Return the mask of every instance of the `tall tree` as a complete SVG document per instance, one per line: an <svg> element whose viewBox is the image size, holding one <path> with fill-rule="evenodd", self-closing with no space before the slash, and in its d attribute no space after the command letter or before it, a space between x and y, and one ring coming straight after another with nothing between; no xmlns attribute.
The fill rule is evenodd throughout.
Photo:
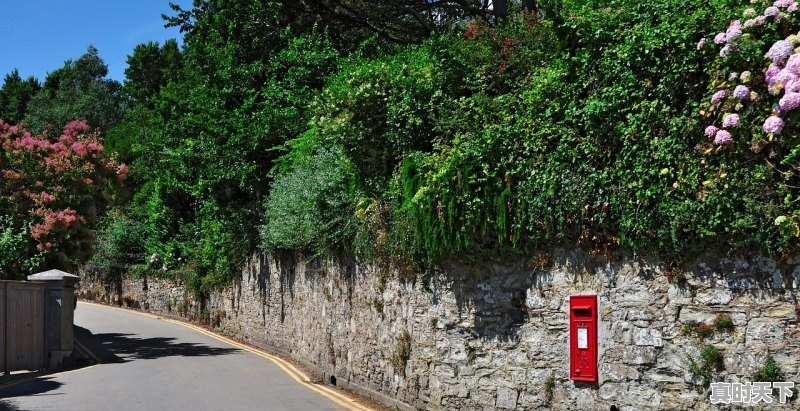
<svg viewBox="0 0 800 411"><path fill-rule="evenodd" d="M366 38L376 36L382 40L394 43L416 43L421 41L433 32L445 32L456 28L458 23L472 19L492 20L493 9L501 11L500 16L505 15L506 0L278 0L270 3L280 7L279 17L281 25L290 26L295 33L302 33L321 28L328 29L331 36L338 44L353 45ZM178 13L174 16L165 16L170 25L180 27L182 32L190 33L195 30L195 22L200 21L203 15L223 5L226 1L197 1L193 9L185 10L174 4L170 6Z"/></svg>
<svg viewBox="0 0 800 411"><path fill-rule="evenodd" d="M191 10L185 11L176 6L177 15L169 23L182 27L184 34L184 44L181 54L182 68L177 79L158 86L141 81L145 61L155 61L177 51L173 47L156 51L155 45L143 45L132 57L125 86L137 85L136 93L141 96L159 89L148 110L146 123L152 131L132 141L129 152L134 161L135 179L142 182L133 198L133 219L142 222L148 253L156 253L170 268L183 263L193 264L204 285L234 271L257 242L261 203L268 189L270 172L286 141L295 138L306 129L310 113L308 107L324 83L325 77L338 68L340 56L322 29L297 36L282 22L280 4L258 0L197 0Z"/></svg>
<svg viewBox="0 0 800 411"><path fill-rule="evenodd" d="M159 133L160 117L155 111L161 89L173 82L177 82L180 78L183 66L183 57L176 40L170 38L161 47L158 42L150 42L137 45L127 59L128 66L125 71L125 79L122 89L123 98L125 102L125 108L122 114L122 119L107 133L106 142L107 148L119 154L124 161L129 162L134 161L137 155L134 151L136 145Z"/></svg>
<svg viewBox="0 0 800 411"><path fill-rule="evenodd" d="M15 70L5 76L3 87L0 90L0 118L8 122L15 124L19 123L25 116L30 99L42 88L38 80L32 76L24 81L19 74L18 70Z"/></svg>
<svg viewBox="0 0 800 411"><path fill-rule="evenodd" d="M161 47L158 42L150 42L137 45L127 59L128 66L125 71L124 92L136 103L145 103L157 95L163 86L172 81L176 80L183 65L183 60L176 39L169 39Z"/></svg>
<svg viewBox="0 0 800 411"><path fill-rule="evenodd" d="M85 119L91 127L106 131L119 121L122 109L120 94L121 85L116 81L106 78L108 71L107 66L99 56L96 48L89 46L86 53L75 61L69 60L60 68L47 75L42 92L35 95L30 101L25 119L34 132L41 132L45 130L57 131L57 127L76 119Z"/></svg>

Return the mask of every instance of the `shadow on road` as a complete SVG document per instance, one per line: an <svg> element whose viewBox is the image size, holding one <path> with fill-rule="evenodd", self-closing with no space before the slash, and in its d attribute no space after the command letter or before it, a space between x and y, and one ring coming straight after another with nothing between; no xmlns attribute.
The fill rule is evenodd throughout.
<svg viewBox="0 0 800 411"><path fill-rule="evenodd" d="M57 389L64 384L52 379L52 377L43 376L11 385L5 388L0 388L0 399L15 397L38 395L48 395L44 393ZM0 400L0 410L17 410L13 403L8 401Z"/></svg>
<svg viewBox="0 0 800 411"><path fill-rule="evenodd" d="M0 400L0 410L7 411L22 411L21 408L17 407L13 402L5 400Z"/></svg>
<svg viewBox="0 0 800 411"><path fill-rule="evenodd" d="M121 363L143 359L155 359L174 356L195 357L224 355L240 351L240 349L212 347L201 344L176 342L174 338L141 338L133 334L112 333L94 334L82 327L74 326L74 337L103 363ZM0 411L15 411L20 410L13 401L5 400L6 398L42 395L60 395L58 394L46 394L61 387L63 383L56 381L51 376L42 376L10 384L4 388L0 387ZM85 361L77 360L77 368L88 365Z"/></svg>
<svg viewBox="0 0 800 411"><path fill-rule="evenodd" d="M201 344L176 342L174 338L161 337L149 338L141 338L133 334L113 333L93 334L87 329L75 326L75 336L99 358L101 363L118 363L141 359L155 359L174 356L197 357L223 355L240 351L240 349L212 347Z"/></svg>
<svg viewBox="0 0 800 411"><path fill-rule="evenodd" d="M177 343L174 338L157 337L153 338L140 338L132 334L108 333L94 335L95 339L105 348L119 358L121 362L139 359L154 359L173 356L185 356L189 357L225 355L240 350L233 348L221 348L192 343Z"/></svg>

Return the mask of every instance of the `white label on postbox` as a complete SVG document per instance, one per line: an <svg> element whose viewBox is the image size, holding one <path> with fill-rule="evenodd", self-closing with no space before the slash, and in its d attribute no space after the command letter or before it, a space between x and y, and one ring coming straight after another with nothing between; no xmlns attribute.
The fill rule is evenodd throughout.
<svg viewBox="0 0 800 411"><path fill-rule="evenodd" d="M577 331L578 348L581 349L588 349L588 329L586 328L578 328Z"/></svg>

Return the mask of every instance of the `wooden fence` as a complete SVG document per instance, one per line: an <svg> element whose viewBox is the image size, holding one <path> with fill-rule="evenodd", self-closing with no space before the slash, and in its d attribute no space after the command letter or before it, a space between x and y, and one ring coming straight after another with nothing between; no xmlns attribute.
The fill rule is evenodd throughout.
<svg viewBox="0 0 800 411"><path fill-rule="evenodd" d="M0 281L0 369L7 374L11 371L24 370L39 370L47 367L45 332L45 282L32 282Z"/></svg>

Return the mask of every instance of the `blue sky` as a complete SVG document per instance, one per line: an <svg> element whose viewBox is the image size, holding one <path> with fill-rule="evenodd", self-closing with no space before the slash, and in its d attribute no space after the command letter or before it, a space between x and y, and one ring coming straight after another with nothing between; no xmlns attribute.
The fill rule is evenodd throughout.
<svg viewBox="0 0 800 411"><path fill-rule="evenodd" d="M17 68L23 78L33 75L43 81L46 73L61 67L66 59L76 59L85 52L90 44L94 45L109 68L109 77L120 81L124 79L127 57L137 44L149 41L163 41L170 38L180 38L180 32L175 28L165 29L161 13L172 14L168 0L1 0L0 5L0 37L3 49L0 59L0 84L6 74ZM176 4L189 9L192 0L171 0Z"/></svg>

